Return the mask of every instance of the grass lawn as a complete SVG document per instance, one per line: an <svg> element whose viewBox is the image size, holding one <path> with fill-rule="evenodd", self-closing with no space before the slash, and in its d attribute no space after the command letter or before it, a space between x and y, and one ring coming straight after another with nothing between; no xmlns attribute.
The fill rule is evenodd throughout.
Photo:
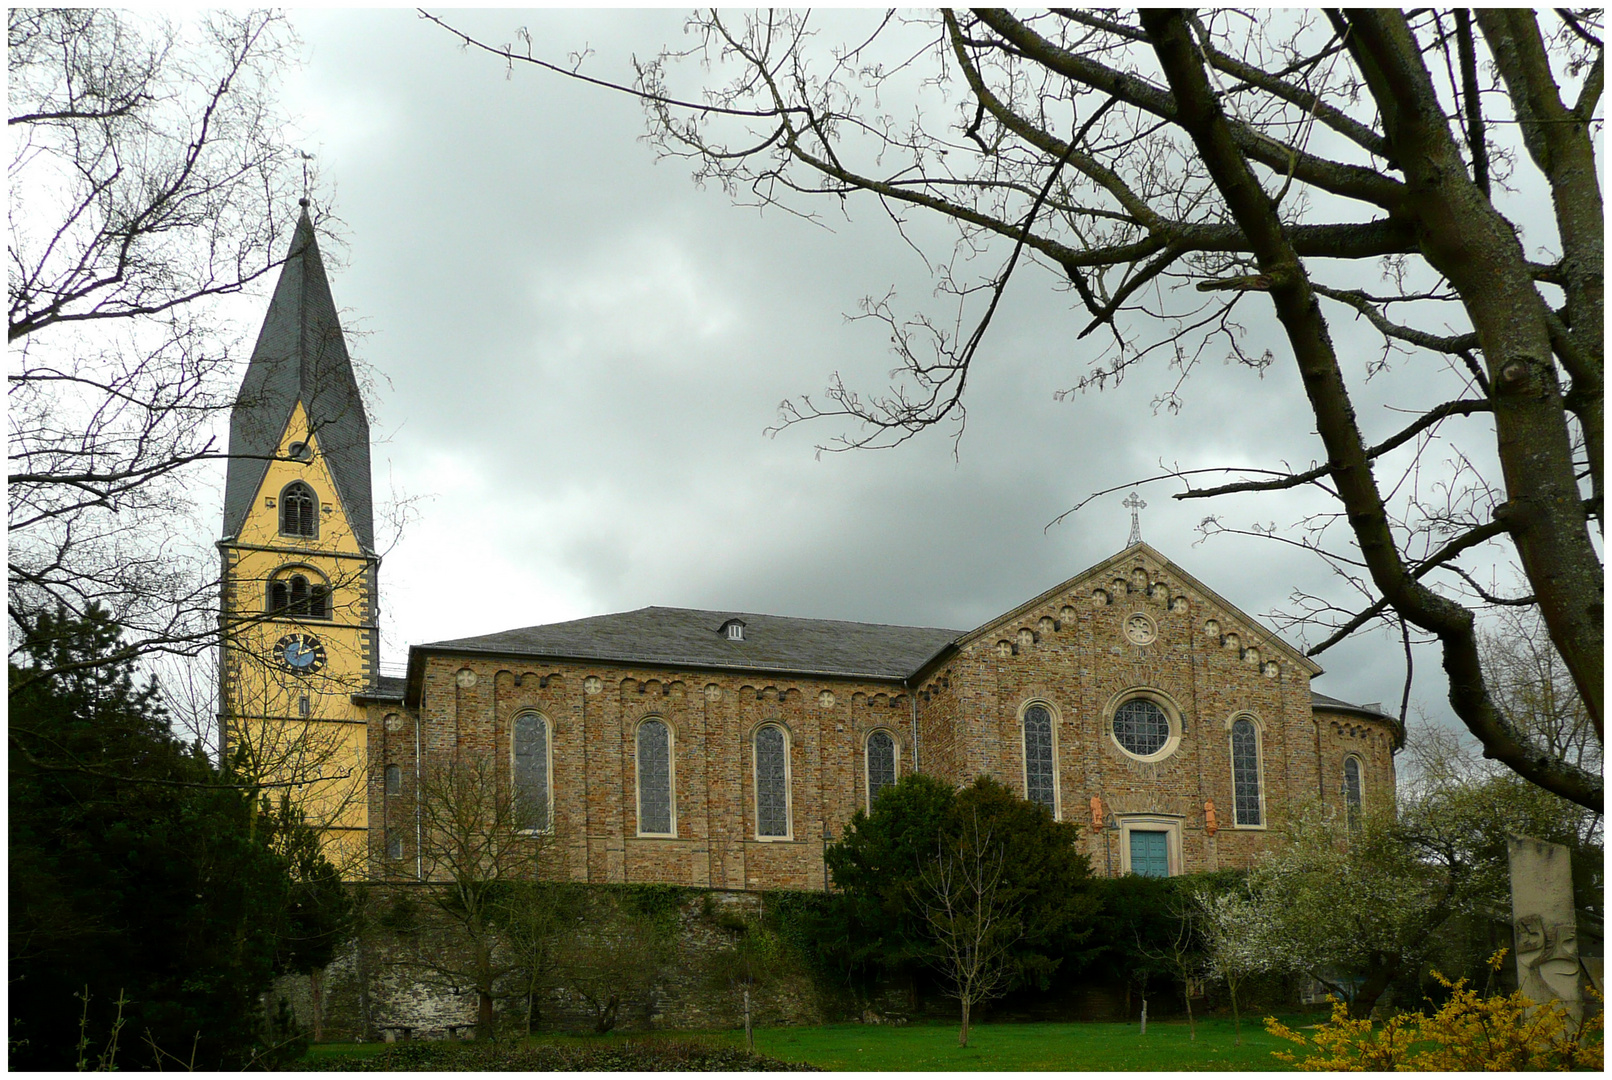
<svg viewBox="0 0 1612 1080"><path fill-rule="evenodd" d="M922 1024L894 1027L853 1024L757 1029L756 1052L789 1061L804 1062L832 1070L875 1071L1230 1071L1287 1069L1270 1055L1271 1050L1288 1046L1266 1034L1259 1020L1244 1021L1242 1046L1235 1045L1231 1020L1198 1021L1198 1039L1191 1041L1186 1023L1151 1021L1145 1038L1134 1023L1051 1023L974 1025L968 1049L958 1048L956 1025ZM303 1067L319 1068L319 1062L378 1052L381 1044L332 1044L313 1046ZM646 1037L614 1033L607 1036L542 1036L534 1041L592 1045ZM742 1031L688 1033L689 1038L735 1046L743 1045ZM649 1038L676 1038L670 1031Z"/></svg>
<svg viewBox="0 0 1612 1080"><path fill-rule="evenodd" d="M922 1024L894 1027L842 1024L808 1028L779 1027L756 1032L756 1051L785 1060L808 1062L831 1070L902 1071L1049 1071L1272 1070L1289 1068L1272 1057L1270 1051L1290 1046L1266 1034L1259 1020L1243 1023L1242 1045L1236 1046L1232 1021L1218 1019L1198 1022L1196 1040L1192 1040L1186 1023L1150 1021L1146 1036L1139 1035L1136 1023L1043 1023L974 1025L968 1049L957 1047L957 1025ZM742 1032L728 1036L742 1043Z"/></svg>

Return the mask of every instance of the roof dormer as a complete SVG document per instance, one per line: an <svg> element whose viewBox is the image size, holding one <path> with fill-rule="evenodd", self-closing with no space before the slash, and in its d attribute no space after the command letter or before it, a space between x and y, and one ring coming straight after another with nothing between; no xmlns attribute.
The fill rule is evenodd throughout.
<svg viewBox="0 0 1612 1080"><path fill-rule="evenodd" d="M730 618L724 622L718 632L729 641L741 642L745 640L744 634L745 624L743 620L736 618Z"/></svg>

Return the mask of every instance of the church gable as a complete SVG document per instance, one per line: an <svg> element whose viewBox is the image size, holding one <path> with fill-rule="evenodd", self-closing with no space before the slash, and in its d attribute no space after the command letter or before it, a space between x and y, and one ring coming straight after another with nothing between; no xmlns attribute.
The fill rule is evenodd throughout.
<svg viewBox="0 0 1612 1080"><path fill-rule="evenodd" d="M1067 636L1078 623L1090 629L1089 647L1118 650L1184 644L1185 633L1197 635L1206 647L1234 650L1238 660L1274 678L1285 665L1311 678L1322 672L1317 664L1145 543L1138 542L1001 616L960 637L957 651L975 654L988 650L1001 659L1026 653L1045 639Z"/></svg>

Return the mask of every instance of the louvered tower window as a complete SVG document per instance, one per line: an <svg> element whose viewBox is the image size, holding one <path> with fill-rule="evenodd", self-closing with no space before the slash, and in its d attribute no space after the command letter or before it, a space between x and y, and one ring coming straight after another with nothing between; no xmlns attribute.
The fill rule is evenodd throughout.
<svg viewBox="0 0 1612 1080"><path fill-rule="evenodd" d="M770 725L758 730L754 739L757 827L757 836L767 838L784 838L790 835L787 751L788 741L783 729Z"/></svg>
<svg viewBox="0 0 1612 1080"><path fill-rule="evenodd" d="M881 790L896 783L896 765L895 744L891 735L886 731L878 730L869 735L866 746L867 801L870 812Z"/></svg>
<svg viewBox="0 0 1612 1080"><path fill-rule="evenodd" d="M268 610L270 614L284 614L319 619L329 618L329 596L328 587L318 582L311 583L307 577L301 574L294 574L287 578L273 580L269 587Z"/></svg>
<svg viewBox="0 0 1612 1080"><path fill-rule="evenodd" d="M671 739L667 725L659 720L647 720L639 726L637 735L638 833L653 835L668 835L673 832L672 811Z"/></svg>
<svg viewBox="0 0 1612 1080"><path fill-rule="evenodd" d="M1258 737L1255 724L1250 720L1242 717L1233 723L1231 731L1231 750L1235 824L1241 826L1256 826L1262 824Z"/></svg>
<svg viewBox="0 0 1612 1080"><path fill-rule="evenodd" d="M303 481L295 481L284 489L280 498L281 534L286 536L316 538L318 534L318 502L313 490Z"/></svg>
<svg viewBox="0 0 1612 1080"><path fill-rule="evenodd" d="M1032 704L1024 713L1023 732L1026 798L1032 802L1041 803L1056 815L1055 784L1052 733L1052 718L1050 709L1040 704Z"/></svg>

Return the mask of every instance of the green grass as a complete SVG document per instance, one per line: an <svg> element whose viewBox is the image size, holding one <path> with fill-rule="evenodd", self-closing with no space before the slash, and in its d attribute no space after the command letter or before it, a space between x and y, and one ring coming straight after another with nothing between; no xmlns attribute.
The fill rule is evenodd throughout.
<svg viewBox="0 0 1612 1080"><path fill-rule="evenodd" d="M973 1025L967 1049L957 1047L957 1025L923 1024L893 1027L842 1024L808 1028L770 1028L756 1032L756 1051L788 1061L803 1061L831 1070L902 1071L1049 1071L1272 1070L1289 1068L1271 1057L1271 1051L1288 1045L1266 1034L1260 1021L1243 1022L1242 1045L1236 1045L1231 1020L1199 1021L1194 1041L1185 1022L1150 1022L1146 1037L1139 1034L1136 1023L1045 1023ZM730 1037L742 1042L742 1033Z"/></svg>
<svg viewBox="0 0 1612 1080"><path fill-rule="evenodd" d="M1271 1051L1289 1046L1266 1034L1258 1017L1243 1022L1242 1045L1236 1046L1232 1021L1219 1018L1198 1022L1195 1042L1184 1022L1151 1022L1145 1037L1134 1023L1050 1023L974 1025L967 1050L957 1047L957 1025L918 1024L896 1027L851 1024L757 1029L756 1052L788 1061L803 1062L832 1070L875 1071L1257 1071L1289 1068L1271 1057ZM377 1052L382 1044L324 1044L313 1047L303 1067L319 1069L321 1063ZM541 1036L533 1041L600 1046L645 1036L614 1033L607 1036ZM742 1031L689 1033L691 1038L735 1046L743 1045ZM656 1033L659 1038L675 1037L673 1033ZM1313 1022L1312 1016L1290 1024Z"/></svg>

